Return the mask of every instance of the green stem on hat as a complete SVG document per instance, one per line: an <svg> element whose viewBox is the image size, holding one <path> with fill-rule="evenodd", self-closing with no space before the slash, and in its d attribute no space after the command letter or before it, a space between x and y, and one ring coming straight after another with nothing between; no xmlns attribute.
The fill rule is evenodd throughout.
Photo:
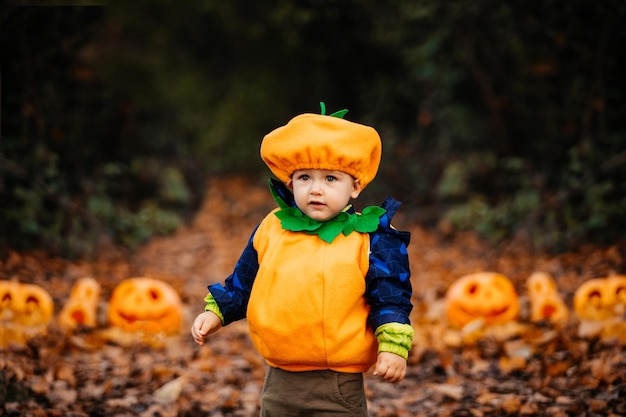
<svg viewBox="0 0 626 417"><path fill-rule="evenodd" d="M348 111L347 109L343 109L330 114L329 116L343 119L345 115ZM321 111L320 114L322 115L326 115L326 107L324 102L320 102Z"/></svg>

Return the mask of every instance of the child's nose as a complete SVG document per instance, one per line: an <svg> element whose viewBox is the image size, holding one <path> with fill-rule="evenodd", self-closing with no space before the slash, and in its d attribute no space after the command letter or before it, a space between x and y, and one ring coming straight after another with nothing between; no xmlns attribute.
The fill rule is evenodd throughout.
<svg viewBox="0 0 626 417"><path fill-rule="evenodd" d="M322 186L321 182L317 181L313 181L311 185L311 193L314 194L320 194L322 190Z"/></svg>

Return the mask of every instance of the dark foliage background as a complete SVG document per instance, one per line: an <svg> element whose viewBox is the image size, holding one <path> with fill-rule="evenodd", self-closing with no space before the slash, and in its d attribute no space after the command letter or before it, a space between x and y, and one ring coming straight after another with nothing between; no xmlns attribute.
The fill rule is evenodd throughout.
<svg viewBox="0 0 626 417"><path fill-rule="evenodd" d="M404 211L415 221L448 232L472 228L494 242L513 237L523 238L539 248L558 251L588 242L609 243L621 238L626 227L626 138L624 62L626 3L619 0L583 1L500 2L491 0L462 1L274 0L261 2L204 0L188 3L161 0L149 2L103 2L99 5L51 6L13 4L1 8L2 100L2 137L0 149L0 246L23 248L41 247L69 256L90 254L108 240L133 248L153 235L168 234L190 219L202 200L207 178L219 175L249 175L253 182L264 182L269 174L257 155L262 136L301 112L319 112L320 100L332 111L348 107L348 119L375 126L384 138L384 159L381 172L359 204L378 203L387 193L405 202Z"/></svg>

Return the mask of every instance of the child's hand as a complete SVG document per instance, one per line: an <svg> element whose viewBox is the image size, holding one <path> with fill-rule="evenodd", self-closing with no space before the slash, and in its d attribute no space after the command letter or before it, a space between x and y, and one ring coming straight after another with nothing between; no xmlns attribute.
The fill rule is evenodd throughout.
<svg viewBox="0 0 626 417"><path fill-rule="evenodd" d="M213 333L221 328L222 324L220 318L214 313L209 311L205 311L197 316L195 320L191 329L191 334L195 342L202 346L204 345L204 340L209 334Z"/></svg>
<svg viewBox="0 0 626 417"><path fill-rule="evenodd" d="M403 357L389 352L379 352L377 362L374 371L374 375L382 377L386 382L398 382L404 379L406 373L407 363Z"/></svg>

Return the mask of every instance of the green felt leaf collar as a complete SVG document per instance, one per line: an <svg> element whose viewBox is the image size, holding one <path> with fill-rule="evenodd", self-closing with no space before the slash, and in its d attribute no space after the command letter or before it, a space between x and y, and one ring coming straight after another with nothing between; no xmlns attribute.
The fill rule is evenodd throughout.
<svg viewBox="0 0 626 417"><path fill-rule="evenodd" d="M322 222L312 219L304 214L301 210L296 207L285 207L274 214L281 220L282 229L297 232L305 232L309 234L316 234L323 240L330 243L341 233L347 236L354 231L362 233L367 233L375 231L379 224L379 218L386 213L385 209L375 206L371 206L364 209L362 213L349 213L346 211L341 212L335 217L329 220Z"/></svg>

